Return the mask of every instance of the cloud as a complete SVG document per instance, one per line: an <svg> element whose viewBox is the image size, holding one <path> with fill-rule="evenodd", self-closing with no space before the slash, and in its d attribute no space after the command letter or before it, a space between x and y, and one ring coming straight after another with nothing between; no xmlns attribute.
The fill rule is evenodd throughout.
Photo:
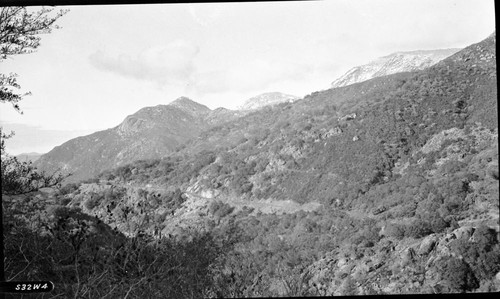
<svg viewBox="0 0 500 299"><path fill-rule="evenodd" d="M209 72L201 72L194 74L189 85L189 90L201 94L219 93L231 91L244 92L258 90L264 90L272 85L281 81L300 80L305 78L312 71L312 67L302 64L291 63L283 61L271 61L260 59L256 59L233 65L230 69L207 71Z"/></svg>
<svg viewBox="0 0 500 299"><path fill-rule="evenodd" d="M102 51L97 51L89 56L90 63L98 69L120 75L125 77L154 82L161 86L178 87L182 88L184 92L201 96L208 94L216 94L232 92L259 92L284 82L299 82L307 79L319 67L303 61L265 58L241 59L235 63L215 68L204 69L201 64L194 63L199 53L199 48L181 40L163 47L154 47L146 49L134 57L127 54L115 55L114 56Z"/></svg>
<svg viewBox="0 0 500 299"><path fill-rule="evenodd" d="M100 50L90 55L89 58L91 64L98 69L121 75L121 76L143 80L153 81L161 85L170 84L183 84L191 78L195 71L195 66L193 61L199 52L199 48L196 46L184 41L177 41L162 47L152 47L146 49L134 57L126 54L122 54L117 56L112 56Z"/></svg>

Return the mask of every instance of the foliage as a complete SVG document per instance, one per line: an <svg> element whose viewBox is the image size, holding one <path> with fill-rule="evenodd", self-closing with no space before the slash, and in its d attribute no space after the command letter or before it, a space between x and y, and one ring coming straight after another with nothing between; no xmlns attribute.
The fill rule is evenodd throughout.
<svg viewBox="0 0 500 299"><path fill-rule="evenodd" d="M41 38L37 35L50 33L53 28L59 28L55 23L58 18L65 14L68 10L62 10L53 16L49 14L55 9L51 8L43 8L37 11L31 12L25 7L3 7L0 14L2 22L0 24L0 58L5 59L11 55L31 53L39 47Z"/></svg>
<svg viewBox="0 0 500 299"><path fill-rule="evenodd" d="M32 94L28 92L23 94L14 93L14 89L19 89L22 87L18 84L17 79L18 75L14 73L8 74L10 75L0 74L0 102L5 103L11 103L14 109L21 113L22 112L18 103L20 101L26 96Z"/></svg>
<svg viewBox="0 0 500 299"><path fill-rule="evenodd" d="M396 224L390 224L386 226L385 231L385 235L389 236L390 237L396 238L398 240L402 240L405 235L405 229L403 226Z"/></svg>
<svg viewBox="0 0 500 299"><path fill-rule="evenodd" d="M232 207L228 204L220 201L212 201L210 204L208 209L209 213L217 218L222 218L230 214L234 209L234 207Z"/></svg>
<svg viewBox="0 0 500 299"><path fill-rule="evenodd" d="M456 240L452 248L463 257L463 259L469 266L470 264L471 271L477 279L482 280L490 278L500 271L500 248L497 234L495 230L483 225L477 227L473 235L473 241L465 240Z"/></svg>
<svg viewBox="0 0 500 299"><path fill-rule="evenodd" d="M39 47L41 39L40 34L50 33L53 28L58 28L54 22L68 11L62 10L55 15L51 15L53 8L43 8L37 11L30 11L25 7L2 7L0 13L0 62L13 55L31 53ZM38 172L31 164L31 162L19 162L16 157L11 157L6 153L4 140L12 137L13 133L9 134L5 134L0 128L1 147L0 148L2 159L1 175L2 179L2 194L18 194L31 192L37 190L42 187L55 186L59 185L67 176L60 174L47 174L43 172ZM20 85L17 82L17 74L13 73L8 75L0 74L0 103L11 103L16 111L21 112L18 102L27 94L16 94L13 89L20 89Z"/></svg>
<svg viewBox="0 0 500 299"><path fill-rule="evenodd" d="M51 296L80 297L144 297L151 298L169 297L182 298L197 298L206 296L206 292L212 288L211 266L224 251L225 242L218 242L212 235L192 232L191 240L182 242L171 239L154 240L146 235L140 234L132 238L127 238L95 218L84 214L77 210L63 207L51 207L45 216L28 210L33 205L29 202L23 205L14 201L8 201L6 205L9 216L5 219L6 255L6 275L8 280L52 280L57 285ZM26 219L26 214L35 217Z"/></svg>
<svg viewBox="0 0 500 299"><path fill-rule="evenodd" d="M446 281L453 292L466 292L479 287L477 279L467 263L462 260L452 257L442 259L437 267L441 270L444 275Z"/></svg>
<svg viewBox="0 0 500 299"><path fill-rule="evenodd" d="M432 233L432 229L430 224L429 222L418 219L416 220L415 220L410 224L405 227L405 236L415 238L420 238Z"/></svg>
<svg viewBox="0 0 500 299"><path fill-rule="evenodd" d="M92 196L88 199L86 201L84 204L85 208L89 210L91 210L98 206L99 205L99 201L103 198L100 198L95 195L94 196L90 195Z"/></svg>
<svg viewBox="0 0 500 299"><path fill-rule="evenodd" d="M60 194L63 195L69 194L77 190L79 185L75 183L69 183L60 188Z"/></svg>
<svg viewBox="0 0 500 299"><path fill-rule="evenodd" d="M2 7L0 13L0 62L10 56L14 55L32 53L40 46L41 39L40 34L48 34L54 29L60 28L55 23L59 18L65 14L69 10L61 10L54 14L54 9L44 7L36 11L29 10L25 7ZM0 102L5 103L11 103L16 110L21 111L18 102L29 93L21 94L15 93L14 89L20 89L20 85L17 82L17 74L13 73L8 75L0 74Z"/></svg>
<svg viewBox="0 0 500 299"><path fill-rule="evenodd" d="M45 172L40 172L33 166L31 161L27 162L21 162L15 157L8 155L5 151L5 139L9 138L13 135L7 135L0 129L0 133L2 141L0 150L1 152L1 172L2 194L23 194L35 191L41 188L46 187L59 186L62 181L68 176L61 173L46 174Z"/></svg>

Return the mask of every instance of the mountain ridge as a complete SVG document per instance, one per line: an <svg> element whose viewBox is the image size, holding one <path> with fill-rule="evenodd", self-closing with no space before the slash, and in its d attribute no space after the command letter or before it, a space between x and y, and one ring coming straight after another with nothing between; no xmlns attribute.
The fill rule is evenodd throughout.
<svg viewBox="0 0 500 299"><path fill-rule="evenodd" d="M253 110L286 102L293 102L299 99L299 97L292 95L286 94L279 92L267 92L253 97L246 100L243 104L239 106L238 110Z"/></svg>
<svg viewBox="0 0 500 299"><path fill-rule="evenodd" d="M182 96L178 98L172 102L167 105L170 106L176 107L180 109L189 113L191 113L197 116L199 115L203 115L210 112L212 110L206 106L192 100L187 97Z"/></svg>
<svg viewBox="0 0 500 299"><path fill-rule="evenodd" d="M432 65L453 54L461 49L452 48L450 49L426 50L403 51L397 52L381 57L363 65L352 68L343 75L331 83L331 87L334 88L340 87L364 81L373 78L401 72L421 70Z"/></svg>
<svg viewBox="0 0 500 299"><path fill-rule="evenodd" d="M210 109L185 97L181 97L170 104L142 108L135 113L127 116L120 124L115 127L72 139L56 147L40 157L36 164L41 170L52 171L61 170L74 173L68 179L68 183L91 177L108 168L119 166L123 163L130 162L137 159L146 159L158 157L170 153L187 140L199 134L207 124L202 117L210 113Z"/></svg>

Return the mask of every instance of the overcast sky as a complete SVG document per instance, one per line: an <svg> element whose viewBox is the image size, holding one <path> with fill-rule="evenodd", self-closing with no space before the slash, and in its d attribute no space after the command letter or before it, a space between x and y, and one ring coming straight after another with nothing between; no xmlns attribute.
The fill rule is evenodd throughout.
<svg viewBox="0 0 500 299"><path fill-rule="evenodd" d="M219 107L233 109L249 98L265 92L277 91L301 97L314 91L327 89L332 81L353 67L394 52L427 49L462 48L485 38L494 31L494 3L490 0L330 0L320 1L189 4L115 5L101 6L69 6L70 11L57 22L62 28L42 37L42 44L36 53L15 56L0 63L2 73L17 72L23 90L33 92L20 103L24 114L20 115L7 104L1 104L0 121L6 130L17 130L17 135L7 142L7 150L12 154L27 152L46 152L71 138L116 126L127 116L144 107L168 103L181 96L186 96L213 109Z"/></svg>

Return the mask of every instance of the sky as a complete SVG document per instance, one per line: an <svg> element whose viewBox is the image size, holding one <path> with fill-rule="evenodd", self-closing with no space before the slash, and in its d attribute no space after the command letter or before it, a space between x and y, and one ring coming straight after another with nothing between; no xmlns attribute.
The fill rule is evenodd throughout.
<svg viewBox="0 0 500 299"><path fill-rule="evenodd" d="M72 138L117 126L127 116L144 107L169 103L179 97L186 96L213 109L220 107L235 109L247 99L262 93L277 91L302 97L315 91L327 89L331 82L353 67L392 53L400 51L453 48L462 48L482 40L495 30L494 0L329 0L325 1L288 1L268 2L66 6L70 11L56 22L61 28L42 36L41 45L35 53L13 56L0 62L0 73L16 72L23 91L33 93L20 102L22 116L6 103L0 104L0 124L6 131L13 130L17 134L6 142L7 152L13 154L32 152L44 153Z"/></svg>

